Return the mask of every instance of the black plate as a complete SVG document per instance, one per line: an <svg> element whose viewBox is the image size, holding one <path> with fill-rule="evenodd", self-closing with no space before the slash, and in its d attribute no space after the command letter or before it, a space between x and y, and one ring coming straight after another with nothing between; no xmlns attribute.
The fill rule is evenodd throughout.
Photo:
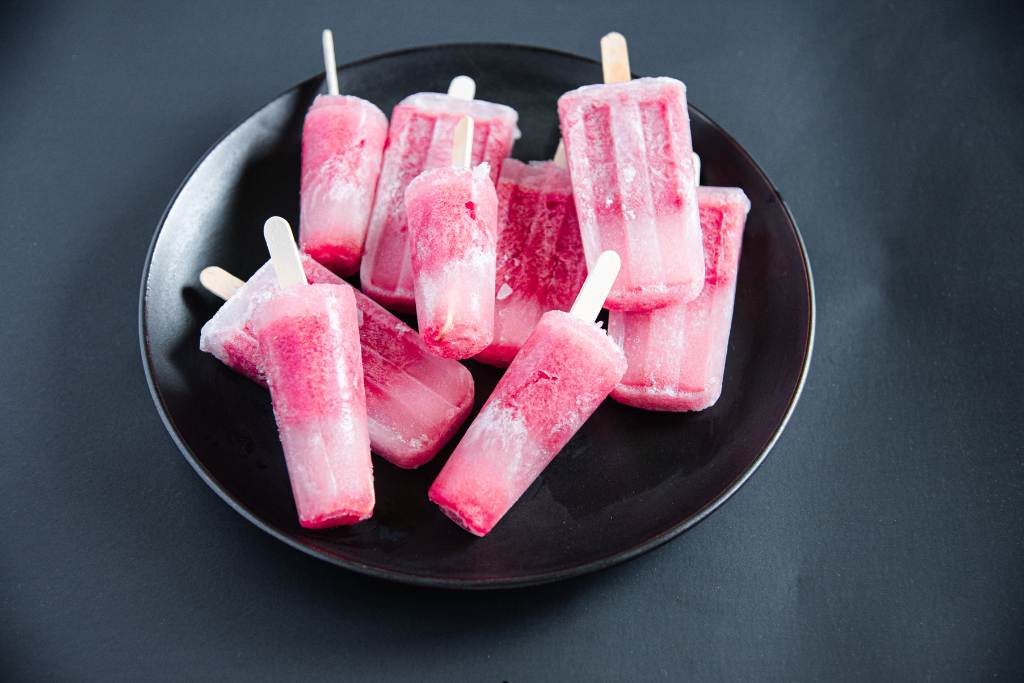
<svg viewBox="0 0 1024 683"><path fill-rule="evenodd" d="M482 541L460 530L427 501L426 492L456 440L429 465L411 473L374 459L378 503L373 519L354 527L312 532L298 526L267 393L198 350L199 327L217 310L218 301L197 287L200 269L214 263L246 278L267 258L261 232L263 221L275 213L297 222L300 134L304 114L323 83L318 76L284 93L236 127L209 151L184 182L163 217L148 254L140 303L140 331L144 364L156 405L177 445L199 474L223 499L261 529L312 555L366 574L415 584L475 588L515 586L556 580L603 568L639 555L693 526L728 498L755 470L780 434L797 401L810 360L814 326L814 300L810 270L799 233L781 197L757 165L727 133L691 106L690 111L696 151L703 157L703 184L742 187L752 202L745 238L723 395L715 407L698 414L647 413L607 400L494 531ZM565 90L601 80L600 66L592 60L545 49L502 45L453 45L406 50L342 66L339 74L345 91L369 99L388 112L402 97L420 90L444 91L450 78L463 72L477 79L479 98L510 104L519 111L522 134L512 154L523 160L549 158L558 140L555 101ZM477 407L489 395L501 372L470 361L477 384Z"/></svg>

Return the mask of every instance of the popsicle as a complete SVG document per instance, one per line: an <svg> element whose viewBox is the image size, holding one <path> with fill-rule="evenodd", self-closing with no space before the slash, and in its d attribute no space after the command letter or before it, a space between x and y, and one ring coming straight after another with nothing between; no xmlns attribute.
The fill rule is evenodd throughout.
<svg viewBox="0 0 1024 683"><path fill-rule="evenodd" d="M623 348L629 366L624 376L612 393L613 399L628 405L651 410L672 411L698 411L712 406L721 394L731 325L742 238L750 203L742 189L700 186L697 191L704 242L706 269L705 286L697 299L644 313L612 311L609 316L609 335Z"/></svg>
<svg viewBox="0 0 1024 683"><path fill-rule="evenodd" d="M405 192L410 182L425 170L450 166L454 129L460 119L468 115L474 119L472 166L488 162L492 181L496 180L503 160L509 155L516 133L517 113L511 107L472 99L471 79L460 77L454 80L448 95L437 93L420 93L409 96L394 108L360 271L361 287L365 293L390 309L405 312L413 312L415 296L408 237L407 215L404 203Z"/></svg>
<svg viewBox="0 0 1024 683"><path fill-rule="evenodd" d="M385 115L373 104L358 97L339 94L332 33L327 29L322 34L328 94L316 97L304 120L302 138L300 207L300 243L303 250L340 275L350 275L358 270L368 226L374 193L381 166L388 125Z"/></svg>
<svg viewBox="0 0 1024 683"><path fill-rule="evenodd" d="M598 258L570 312L547 311L515 358L429 490L429 497L452 520L478 537L490 532L606 397L625 372L626 362L621 351L594 321L618 270L619 258L612 251Z"/></svg>
<svg viewBox="0 0 1024 683"><path fill-rule="evenodd" d="M467 116L457 126L454 139L453 165L427 170L409 184L405 195L418 325L421 337L428 348L438 355L449 358L468 358L487 347L493 338L495 293L495 259L497 235L497 198L487 162L470 168L473 120Z"/></svg>
<svg viewBox="0 0 1024 683"><path fill-rule="evenodd" d="M359 314L359 326L370 442L373 451L400 468L416 468L429 461L443 447L466 418L473 405L474 387L471 373L458 362L437 357L425 347L417 332L357 290L351 287ZM227 300L202 329L200 347L240 373L261 384L259 347L251 326L252 314L258 305L273 295L277 288L273 266L268 262L245 283L215 266L204 270L200 277L205 287ZM310 283L350 286L307 255L303 255L302 262L307 279Z"/></svg>
<svg viewBox="0 0 1024 683"><path fill-rule="evenodd" d="M289 225L278 216L267 220L265 234L280 287L254 311L252 327L260 348L261 366L269 388L300 524L315 529L356 523L372 516L375 500L355 299L350 287L331 284L308 284Z"/></svg>
<svg viewBox="0 0 1024 683"><path fill-rule="evenodd" d="M504 161L497 186L498 204L498 229L497 268L493 342L476 356L476 360L502 367L507 366L526 340L544 312L551 310L568 310L587 274L568 170L556 161L532 162L527 164L511 158Z"/></svg>
<svg viewBox="0 0 1024 683"><path fill-rule="evenodd" d="M589 85L563 94L558 103L561 129L570 170L584 251L590 266L603 250L616 250L623 258L622 270L605 306L610 309L648 310L697 297L703 285L703 261L695 188L695 179L685 85L672 78L643 78L631 81L624 39L617 33L602 38L602 56L605 69L605 84Z"/></svg>

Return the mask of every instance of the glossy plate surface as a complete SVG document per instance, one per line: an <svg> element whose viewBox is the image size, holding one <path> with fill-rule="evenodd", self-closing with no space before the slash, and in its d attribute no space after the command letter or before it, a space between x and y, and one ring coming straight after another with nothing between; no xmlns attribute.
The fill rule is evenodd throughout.
<svg viewBox="0 0 1024 683"><path fill-rule="evenodd" d="M691 106L693 142L703 161L702 184L742 187L752 202L744 243L723 396L714 408L697 414L646 413L607 400L495 530L482 541L457 528L428 502L425 493L456 441L420 471L403 471L375 457L377 504L374 519L353 527L324 531L304 531L297 522L268 394L198 350L199 330L220 303L198 286L198 271L214 263L246 278L266 259L261 224L275 213L297 225L300 134L304 114L322 85L322 76L303 83L267 104L220 140L196 166L168 207L148 253L139 308L143 360L156 405L177 445L199 474L225 501L262 529L309 554L363 573L408 583L469 588L505 587L553 581L610 566L655 547L694 525L729 497L759 465L782 430L797 401L810 360L814 326L814 300L810 270L799 233L780 196L756 164L727 133ZM404 96L421 90L444 91L450 78L463 72L477 79L479 98L509 104L519 111L522 134L512 155L523 160L550 158L558 141L555 103L561 92L601 79L600 65L589 59L543 49L502 45L452 45L406 50L340 67L344 91L371 100L387 113ZM477 381L477 409L501 376L497 369L468 362Z"/></svg>

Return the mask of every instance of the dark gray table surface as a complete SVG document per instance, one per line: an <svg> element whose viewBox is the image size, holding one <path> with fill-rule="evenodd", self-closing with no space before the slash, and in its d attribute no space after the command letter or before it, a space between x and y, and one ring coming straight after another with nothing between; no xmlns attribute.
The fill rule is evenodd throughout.
<svg viewBox="0 0 1024 683"><path fill-rule="evenodd" d="M1024 457L1022 453L1022 246L1024 239L1024 12L1020 3L579 3L550 0L508 3L107 3L5 3L0 11L0 208L3 212L0 391L0 521L0 674L9 679L344 678L419 680L959 680L1024 677ZM417 590L356 576L290 549L247 523L202 483L172 444L150 400L140 362L136 326L138 284L147 246L166 203L194 162L229 127L282 90L320 70L319 29L334 27L339 63L407 46L460 41L516 42L596 55L598 36L614 28L630 37L635 71L684 78L692 101L738 138L779 186L801 226L814 267L819 311L815 357L801 403L772 455L735 497L700 526L644 557L596 575L540 588L489 594Z"/></svg>

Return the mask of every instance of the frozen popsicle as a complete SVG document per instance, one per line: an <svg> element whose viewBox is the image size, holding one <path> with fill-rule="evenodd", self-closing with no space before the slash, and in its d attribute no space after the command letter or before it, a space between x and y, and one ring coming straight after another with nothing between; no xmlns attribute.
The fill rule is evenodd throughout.
<svg viewBox="0 0 1024 683"><path fill-rule="evenodd" d="M610 309L648 310L697 297L703 285L703 259L695 190L695 179L685 85L672 78L644 78L631 81L624 39L618 34L610 34L601 40L606 84L585 86L563 94L558 103L560 123L570 170L584 251L590 265L603 250L615 250L623 257L622 271L605 305Z"/></svg>
<svg viewBox="0 0 1024 683"><path fill-rule="evenodd" d="M396 466L407 468L417 467L432 459L460 426L472 408L474 393L473 380L468 370L458 362L437 357L425 347L417 332L357 290L352 288L359 315L359 328L371 449ZM268 262L245 283L217 268L206 268L201 276L204 286L227 300L216 314L202 328L200 348L256 382L265 383L259 371L261 361L258 344L251 325L253 312L258 305L272 296L277 287L273 266ZM349 285L305 254L301 260L309 283Z"/></svg>
<svg viewBox="0 0 1024 683"><path fill-rule="evenodd" d="M415 296L408 239L407 215L404 203L405 192L410 182L425 170L450 166L454 129L460 119L467 115L475 119L472 164L489 163L492 182L496 180L503 160L509 155L516 132L517 113L508 106L470 99L474 96L463 87L469 79L460 76L449 91L459 94L419 93L406 98L394 108L360 272L361 286L365 293L389 308L404 312L413 312Z"/></svg>
<svg viewBox="0 0 1024 683"><path fill-rule="evenodd" d="M477 536L484 536L493 528L596 409L620 379L627 365L622 352L594 321L618 270L618 257L610 251L597 260L570 312L551 311L544 314L429 490L429 498L456 523Z"/></svg>
<svg viewBox="0 0 1024 683"><path fill-rule="evenodd" d="M385 115L373 104L358 97L339 94L331 31L323 31L325 66L329 94L317 96L305 118L302 137L300 208L300 243L303 250L340 275L350 275L358 270L368 226L375 188L380 171L388 124Z"/></svg>
<svg viewBox="0 0 1024 683"><path fill-rule="evenodd" d="M612 311L609 316L609 335L624 349L629 368L611 396L616 400L628 405L651 410L676 411L702 410L714 404L720 396L728 347L743 231L750 203L741 189L700 186L697 191L704 242L706 270L705 285L697 299L647 312Z"/></svg>
<svg viewBox="0 0 1024 683"><path fill-rule="evenodd" d="M331 284L308 284L288 222L276 217L267 221L265 233L279 288L255 310L252 327L260 348L261 368L269 388L300 524L313 529L353 524L371 517L375 500L355 299L350 287Z"/></svg>
<svg viewBox="0 0 1024 683"><path fill-rule="evenodd" d="M446 358L468 358L487 347L493 338L494 325L497 198L487 162L470 168L473 120L467 116L457 126L454 139L453 165L427 170L408 185L405 200L407 213L418 326L424 342L434 353Z"/></svg>
<svg viewBox="0 0 1024 683"><path fill-rule="evenodd" d="M506 159L496 188L498 196L498 238L494 338L490 346L475 356L476 360L503 367L508 365L544 313L549 310L568 310L587 274L568 171L556 161L524 163L514 159Z"/></svg>

